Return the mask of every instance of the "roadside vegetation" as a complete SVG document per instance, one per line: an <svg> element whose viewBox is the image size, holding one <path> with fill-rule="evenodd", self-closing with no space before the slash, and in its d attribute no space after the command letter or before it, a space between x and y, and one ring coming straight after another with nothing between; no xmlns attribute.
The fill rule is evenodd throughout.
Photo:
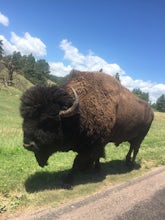
<svg viewBox="0 0 165 220"><path fill-rule="evenodd" d="M117 148L112 144L108 144L106 148L106 159L102 161L102 168L100 172L96 174L93 170L80 174L82 173L77 174L77 178L74 185L73 190L66 190L61 188L62 179L66 176L72 166L75 153L71 152L65 153L55 153L49 160L49 166L42 168L39 167L32 153L25 150L22 146L22 130L21 126L22 120L19 114L19 102L22 92L12 87L1 87L0 90L0 178L0 215L6 215L13 212L21 210L23 211L31 209L37 209L46 206L51 206L55 207L70 200L79 198L96 192L106 187L122 182L127 181L144 173L155 167L165 165L165 113L155 112L155 119L150 130L141 147L137 159L137 163L141 164L141 168L136 170L130 171L127 168L124 161L128 148L128 143L123 143Z"/></svg>

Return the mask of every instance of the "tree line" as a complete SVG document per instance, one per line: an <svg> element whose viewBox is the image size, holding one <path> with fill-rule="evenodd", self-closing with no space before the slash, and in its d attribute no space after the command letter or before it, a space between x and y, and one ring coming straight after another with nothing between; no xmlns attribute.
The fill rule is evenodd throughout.
<svg viewBox="0 0 165 220"><path fill-rule="evenodd" d="M14 51L12 55L4 56L3 55L3 43L0 39L0 62L1 60L5 64L9 71L9 78L11 82L13 78L12 74L15 70L17 73L22 75L27 79L33 84L47 84L49 79L57 84L61 84L64 80L65 81L66 77L58 77L50 74L50 67L47 61L43 59L36 60L34 56L31 54L27 55L23 55L22 56L20 52L15 52ZM161 112L165 112L165 94L163 94L157 99L155 103L151 104L150 101L149 97L149 93L143 92L140 88L136 88L131 91L135 94L135 95L149 103L154 109ZM120 82L120 77L119 73L117 73L113 76ZM103 69L101 69L100 72L103 72Z"/></svg>
<svg viewBox="0 0 165 220"><path fill-rule="evenodd" d="M11 62L15 72L22 75L32 83L35 84L45 84L49 78L49 72L50 74L49 65L44 59L36 60L32 54L22 56L20 52L15 52L11 55L10 55L3 57L3 62L9 69L9 63L11 66Z"/></svg>
<svg viewBox="0 0 165 220"><path fill-rule="evenodd" d="M63 77L58 77L50 74L50 67L48 63L45 59L41 59L37 60L35 58L32 54L26 55L21 55L21 53L19 52L13 52L13 54L5 56L3 56L3 51L4 53L3 47L3 43L0 39L0 61L5 65L8 70L9 76L8 75L8 80L11 82L13 79L13 73L14 71L18 74L22 75L33 84L35 85L38 84L47 84L49 80L50 80L58 84L62 82L63 81Z"/></svg>
<svg viewBox="0 0 165 220"><path fill-rule="evenodd" d="M138 87L137 89L133 89L133 90L132 92L140 98L146 101L156 110L160 112L165 112L165 96L163 93L156 101L156 103L152 103L151 105L149 98L149 93L142 92Z"/></svg>
<svg viewBox="0 0 165 220"><path fill-rule="evenodd" d="M151 105L154 110L161 112L165 112L165 94L163 94L157 99L155 103L151 103L149 98L149 94L148 92L144 92L139 88L134 88L132 91L135 95L144 100ZM117 73L114 75L114 79L115 77L120 83L120 77L119 73Z"/></svg>

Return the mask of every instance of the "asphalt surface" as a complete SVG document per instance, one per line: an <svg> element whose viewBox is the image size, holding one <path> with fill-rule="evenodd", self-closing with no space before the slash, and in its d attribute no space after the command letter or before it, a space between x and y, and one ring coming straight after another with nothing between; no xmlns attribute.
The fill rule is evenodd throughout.
<svg viewBox="0 0 165 220"><path fill-rule="evenodd" d="M85 198L85 199L70 203L64 205L57 209L51 208L34 213L27 216L22 216L13 219L16 220L79 220L97 220L95 219L104 220L165 220L165 166L157 168L145 175L135 179L129 182L118 185L117 186L108 188L101 192Z"/></svg>

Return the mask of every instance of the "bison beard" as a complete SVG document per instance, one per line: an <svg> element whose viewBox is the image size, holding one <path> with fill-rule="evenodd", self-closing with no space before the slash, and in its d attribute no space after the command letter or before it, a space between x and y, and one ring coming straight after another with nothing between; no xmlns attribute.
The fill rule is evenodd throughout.
<svg viewBox="0 0 165 220"><path fill-rule="evenodd" d="M67 179L69 182L76 171L88 169L92 167L99 168L100 164L99 159L104 156L104 147L109 142L113 142L117 145L125 141L130 142L130 149L126 157L126 163L132 167L141 144L151 125L153 118L153 112L149 105L144 101L134 96L130 91L125 88L116 80L112 77L103 73L95 72L82 72L74 70L69 76L66 83L60 87L56 86L36 86L29 89L24 93L21 99L20 113L23 118L24 146L27 150L34 152L36 159L41 167L45 166L49 157L54 153L58 151L66 152L70 150L77 152L77 155L74 161L72 169Z"/></svg>

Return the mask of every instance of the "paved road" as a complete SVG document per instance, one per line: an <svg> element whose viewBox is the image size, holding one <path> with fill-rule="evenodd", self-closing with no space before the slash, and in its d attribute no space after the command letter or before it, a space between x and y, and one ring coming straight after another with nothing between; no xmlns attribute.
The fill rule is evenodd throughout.
<svg viewBox="0 0 165 220"><path fill-rule="evenodd" d="M161 167L155 169L151 172L143 176L126 183L112 187L94 195L79 201L65 205L57 209L52 208L27 216L16 218L14 219L19 220L82 220L97 220L95 219L104 220L165 220L165 167Z"/></svg>

